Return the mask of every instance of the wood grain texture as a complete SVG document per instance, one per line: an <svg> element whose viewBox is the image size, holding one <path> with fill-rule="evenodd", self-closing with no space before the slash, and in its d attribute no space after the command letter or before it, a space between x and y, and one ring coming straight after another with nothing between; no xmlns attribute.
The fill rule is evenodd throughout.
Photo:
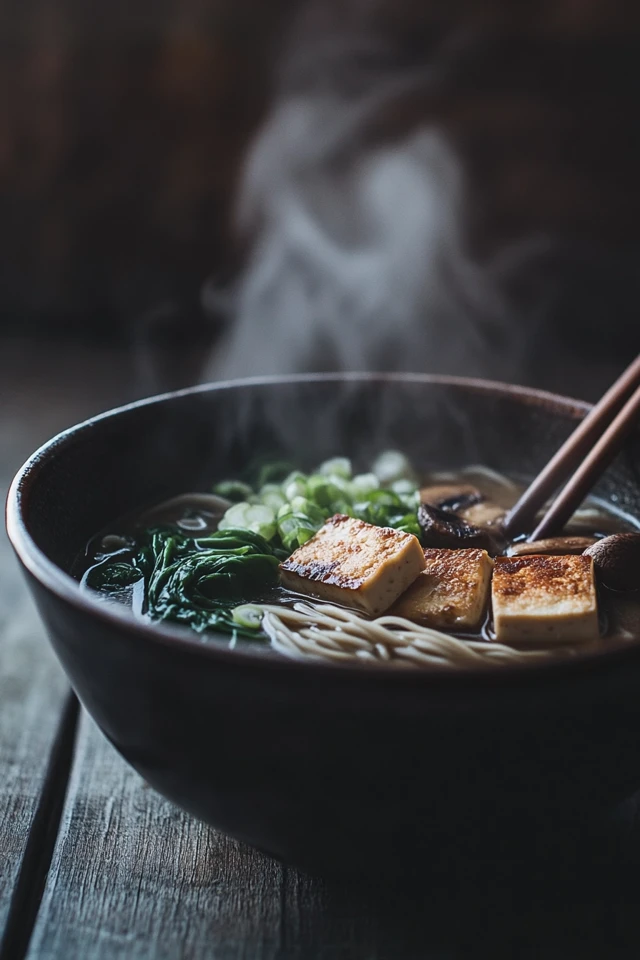
<svg viewBox="0 0 640 960"><path fill-rule="evenodd" d="M616 854L609 863L562 864L470 863L465 874L427 882L419 875L370 889L361 884L320 881L283 866L195 821L156 794L125 764L84 714L61 832L27 960L323 960L456 960L472 956L532 960L545 957L636 957L640 949L640 922L636 913L640 888L633 863L624 865L618 855L627 844L629 825L637 821L637 804L626 812Z"/></svg>
<svg viewBox="0 0 640 960"><path fill-rule="evenodd" d="M48 883L28 956L32 958L123 960L168 960L212 957L216 960L276 960L280 955L280 926L283 867L197 822L152 791L123 761L85 714L81 720L76 759Z"/></svg>
<svg viewBox="0 0 640 960"><path fill-rule="evenodd" d="M4 533L0 534L0 895L0 935L4 928L11 899L34 816L67 686L66 681L49 647ZM4 500L5 492L2 488L0 495Z"/></svg>
<svg viewBox="0 0 640 960"><path fill-rule="evenodd" d="M3 931L30 830L32 826L60 716L69 687L52 652L3 528L0 532L0 937ZM18 341L0 341L0 498L3 503L11 477L31 451L55 432L127 395L123 377L113 373L114 356L64 352L49 345L40 348ZM86 378L74 375L76 371L85 371Z"/></svg>
<svg viewBox="0 0 640 960"><path fill-rule="evenodd" d="M157 795L123 762L86 716L82 720L78 750L52 870L28 956L29 960L164 960L170 958L230 960L442 960L472 956L512 957L634 957L639 948L637 856L622 863L637 830L637 802L624 812L622 830L608 832L605 843L611 860L588 862L591 855L602 855L602 838L584 838L584 864L469 863L465 875L444 877L437 884L418 875L372 889L353 883L323 882L282 866L196 822Z"/></svg>

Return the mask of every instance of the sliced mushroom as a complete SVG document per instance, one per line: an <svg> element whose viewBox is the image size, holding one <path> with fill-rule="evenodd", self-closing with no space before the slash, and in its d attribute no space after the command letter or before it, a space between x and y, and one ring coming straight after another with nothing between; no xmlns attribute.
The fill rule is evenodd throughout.
<svg viewBox="0 0 640 960"><path fill-rule="evenodd" d="M500 551L499 545L489 532L473 525L468 523L456 514L436 507L429 503L422 503L418 510L418 521L423 533L423 542L425 546L439 548L477 548L486 549L490 555L494 555Z"/></svg>
<svg viewBox="0 0 640 960"><path fill-rule="evenodd" d="M536 555L540 554L553 555L581 554L588 548L597 542L595 538L589 537L576 537L557 537L528 542L528 541L512 544L506 552L508 556L515 556Z"/></svg>
<svg viewBox="0 0 640 960"><path fill-rule="evenodd" d="M472 525L483 527L500 527L507 511L502 507L490 500L483 500L483 501L472 505L460 510L459 514L464 520Z"/></svg>
<svg viewBox="0 0 640 960"><path fill-rule="evenodd" d="M485 497L478 488L469 484L439 484L425 487L420 490L420 498L422 503L427 503L441 509L455 512L483 501Z"/></svg>
<svg viewBox="0 0 640 960"><path fill-rule="evenodd" d="M585 555L592 557L598 577L603 584L615 590L624 591L632 591L640 588L640 534L634 533L618 533L599 540L584 551Z"/></svg>
<svg viewBox="0 0 640 960"><path fill-rule="evenodd" d="M444 511L456 513L471 526L488 527L496 527L500 525L506 513L505 509L490 499L476 487L470 484L440 484L425 487L421 489L420 494L421 502L426 503Z"/></svg>

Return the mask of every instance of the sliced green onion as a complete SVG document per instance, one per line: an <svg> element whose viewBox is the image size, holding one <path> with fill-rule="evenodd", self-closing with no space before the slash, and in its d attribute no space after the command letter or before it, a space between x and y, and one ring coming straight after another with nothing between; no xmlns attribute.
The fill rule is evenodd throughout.
<svg viewBox="0 0 640 960"><path fill-rule="evenodd" d="M292 552L312 538L318 532L319 526L311 523L307 517L297 514L291 514L281 519L278 524L278 531L285 547Z"/></svg>
<svg viewBox="0 0 640 960"><path fill-rule="evenodd" d="M390 489L397 494L408 510L416 512L420 504L420 493L416 483L411 480L403 479L392 483Z"/></svg>
<svg viewBox="0 0 640 960"><path fill-rule="evenodd" d="M399 451L388 450L378 456L373 465L373 471L376 475L383 486L387 486L400 479L411 479L414 475L413 469L407 457Z"/></svg>
<svg viewBox="0 0 640 960"><path fill-rule="evenodd" d="M334 457L323 462L319 467L317 472L324 475L335 475L343 477L345 479L350 479L352 475L352 467L350 459L343 457Z"/></svg>
<svg viewBox="0 0 640 960"><path fill-rule="evenodd" d="M380 488L380 482L377 476L372 472L367 474L360 474L354 477L350 484L350 489L353 499L360 499Z"/></svg>
<svg viewBox="0 0 640 960"><path fill-rule="evenodd" d="M281 506L287 502L286 498L279 485L275 484L265 484L260 490L259 496L260 502L277 512Z"/></svg>
<svg viewBox="0 0 640 960"><path fill-rule="evenodd" d="M276 461L264 464L260 469L258 476L257 483L258 488L262 488L266 485L273 484L278 485L282 483L287 475L291 473L293 466L291 463L283 461Z"/></svg>
<svg viewBox="0 0 640 960"><path fill-rule="evenodd" d="M299 547L313 538L317 532L317 530L304 526L299 526L297 530L296 537Z"/></svg>
<svg viewBox="0 0 640 960"><path fill-rule="evenodd" d="M315 474L309 477L307 484L307 497L312 500L319 506L333 512L332 505L335 501L345 499L348 482L340 477Z"/></svg>
<svg viewBox="0 0 640 960"><path fill-rule="evenodd" d="M342 514L340 515L355 516L353 505L349 502L345 500L337 500L332 503L331 508L331 515Z"/></svg>
<svg viewBox="0 0 640 960"><path fill-rule="evenodd" d="M234 505L226 511L218 526L218 530L239 529L246 529L258 534L268 541L272 539L276 532L276 516L274 510L267 506L259 504L251 504L247 502L243 502Z"/></svg>
<svg viewBox="0 0 640 960"><path fill-rule="evenodd" d="M295 497L291 504L286 505L278 511L277 520L277 529L285 548L292 552L299 546L311 539L325 522L325 516L322 510L314 503L301 497Z"/></svg>
<svg viewBox="0 0 640 960"><path fill-rule="evenodd" d="M309 518L313 522L323 525L326 518L325 512L317 505L311 501L303 497L295 497L291 502L291 508L293 512L303 514Z"/></svg>
<svg viewBox="0 0 640 960"><path fill-rule="evenodd" d="M258 630L260 629L263 616L263 612L262 608L254 604L244 604L234 608L232 612L232 618L235 623L245 628Z"/></svg>
<svg viewBox="0 0 640 960"><path fill-rule="evenodd" d="M289 515L292 511L291 505L288 501L276 512L276 518L277 522Z"/></svg>
<svg viewBox="0 0 640 960"><path fill-rule="evenodd" d="M296 496L307 496L307 477L299 471L295 471L286 478L282 485L282 490L287 500L290 501Z"/></svg>
<svg viewBox="0 0 640 960"><path fill-rule="evenodd" d="M415 493L418 489L416 484L413 480L407 479L399 479L390 484L390 489L395 493L402 497Z"/></svg>
<svg viewBox="0 0 640 960"><path fill-rule="evenodd" d="M226 511L219 525L219 529L236 528L241 529L245 526L244 522L246 518L246 512L250 506L249 502L244 501L235 504Z"/></svg>
<svg viewBox="0 0 640 960"><path fill-rule="evenodd" d="M214 493L220 496L225 497L235 503L247 500L252 494L253 490L249 485L240 481L228 480L215 484L212 489Z"/></svg>

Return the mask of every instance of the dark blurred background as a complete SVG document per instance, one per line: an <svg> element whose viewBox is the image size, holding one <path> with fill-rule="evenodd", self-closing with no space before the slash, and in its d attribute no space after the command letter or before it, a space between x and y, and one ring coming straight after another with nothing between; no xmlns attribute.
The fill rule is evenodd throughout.
<svg viewBox="0 0 640 960"><path fill-rule="evenodd" d="M109 4L79 0L8 0L0 6L0 327L2 334L45 334L114 342L130 340L133 325L150 313L176 311L196 324L200 313L200 289L207 276L225 274L233 257L229 227L229 211L243 152L265 109L270 83L273 52L278 44L292 0L112 0Z"/></svg>
<svg viewBox="0 0 640 960"><path fill-rule="evenodd" d="M562 0L514 5L496 0L457 0L446 5L423 2L260 0L4 0L0 12L0 336L127 346L164 340L170 353L179 341L204 354L222 327L225 311L202 292L208 282L215 291L238 272L244 254L230 223L243 162L279 83L279 97L326 98L337 109L356 103L380 82L422 71L428 80L377 110L351 156L430 124L442 131L460 163L464 180L465 237L482 270L499 271L506 312L512 318L506 334L489 330L487 342L526 337L517 362L496 367L500 376L593 396L640 349L638 242L640 143L640 17L637 9L618 0ZM430 363L403 349L419 368L458 372L453 355L431 350ZM303 361L307 367L341 365L329 351ZM362 354L361 365L384 365L392 354L381 340L380 359ZM310 11L288 41L299 7ZM191 366L176 379L185 383L201 375ZM483 327L482 308L475 323L471 301L472 333Z"/></svg>

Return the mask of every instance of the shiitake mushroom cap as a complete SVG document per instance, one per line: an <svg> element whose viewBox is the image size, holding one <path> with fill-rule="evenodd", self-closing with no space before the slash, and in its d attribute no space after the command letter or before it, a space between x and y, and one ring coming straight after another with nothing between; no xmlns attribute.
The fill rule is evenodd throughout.
<svg viewBox="0 0 640 960"><path fill-rule="evenodd" d="M422 503L418 510L418 521L423 534L422 541L425 547L444 548L476 548L485 549L492 556L500 552L500 547L495 537L486 530L468 523L456 514L439 508L429 503Z"/></svg>
<svg viewBox="0 0 640 960"><path fill-rule="evenodd" d="M443 510L455 512L480 503L487 498L476 486L468 484L458 484L449 483L424 486L420 491L420 499L422 503L426 503Z"/></svg>
<svg viewBox="0 0 640 960"><path fill-rule="evenodd" d="M597 576L604 585L614 590L627 592L638 590L640 586L640 533L617 533L599 540L584 551L585 555L592 557Z"/></svg>

